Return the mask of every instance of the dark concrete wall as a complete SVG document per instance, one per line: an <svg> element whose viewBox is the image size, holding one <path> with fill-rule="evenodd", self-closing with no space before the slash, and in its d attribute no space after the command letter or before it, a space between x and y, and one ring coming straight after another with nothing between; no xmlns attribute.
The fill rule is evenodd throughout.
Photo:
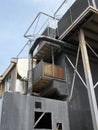
<svg viewBox="0 0 98 130"><path fill-rule="evenodd" d="M78 76L76 76L75 84L73 93L71 101L68 104L69 118L70 122L70 126L71 130L93 130L91 114L89 102L87 90L83 84L82 83ZM91 69L93 77L94 85L98 80L98 68L97 70L98 62L96 58L96 60L92 59L93 60L90 60ZM66 58L67 76L66 74L67 78L67 82L69 85L69 92L70 94L72 80L73 74L73 70L71 66L67 60ZM85 82L85 79L83 67L81 59L81 57L79 57L78 71L84 80ZM77 56L73 55L68 55L71 60L75 66L75 57ZM98 102L98 87L96 87L95 92L96 92L97 104Z"/></svg>

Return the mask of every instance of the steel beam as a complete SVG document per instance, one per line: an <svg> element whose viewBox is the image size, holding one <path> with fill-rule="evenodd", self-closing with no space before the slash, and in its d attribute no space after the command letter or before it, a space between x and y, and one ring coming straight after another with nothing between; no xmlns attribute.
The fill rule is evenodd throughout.
<svg viewBox="0 0 98 130"><path fill-rule="evenodd" d="M85 32L81 29L80 28L79 37L79 42L81 50L82 57L84 70L85 77L87 86L87 90L90 104L91 113L93 124L94 130L98 130L98 115L97 104L96 99L93 82L91 71L90 66L88 54L86 44L84 33Z"/></svg>
<svg viewBox="0 0 98 130"><path fill-rule="evenodd" d="M42 114L35 123L34 125L34 129L36 126L44 116L45 114L46 113L42 113Z"/></svg>

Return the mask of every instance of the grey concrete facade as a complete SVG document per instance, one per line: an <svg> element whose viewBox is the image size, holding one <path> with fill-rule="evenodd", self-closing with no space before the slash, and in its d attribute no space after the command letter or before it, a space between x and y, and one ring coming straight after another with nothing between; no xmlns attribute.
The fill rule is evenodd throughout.
<svg viewBox="0 0 98 130"><path fill-rule="evenodd" d="M61 130L70 130L69 125L68 113L67 104L66 102L54 100L44 98L36 97L32 96L22 95L18 93L10 93L6 92L4 95L3 100L2 117L1 122L1 126L0 130L32 130L36 129L49 130L56 130L59 125Z"/></svg>

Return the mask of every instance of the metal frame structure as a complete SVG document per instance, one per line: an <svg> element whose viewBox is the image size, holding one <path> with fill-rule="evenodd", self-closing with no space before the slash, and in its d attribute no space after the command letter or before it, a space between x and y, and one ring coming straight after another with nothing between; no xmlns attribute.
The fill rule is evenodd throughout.
<svg viewBox="0 0 98 130"><path fill-rule="evenodd" d="M98 58L98 55L88 43L86 40L84 32L86 30L80 29L82 27L79 27L78 38L78 47L76 59L75 64L75 66L72 62L69 57L65 53L65 57L68 61L74 70L71 86L71 88L69 96L67 98L67 102L70 102L72 98L73 94L73 92L75 85L76 75L78 76L82 83L85 87L87 91L89 100L90 107L92 119L94 130L98 130L98 114L97 103L96 99L95 90L93 90L97 87L98 83L97 81L95 85L94 85L93 81L93 77L91 71L90 63L89 58L87 47L88 45L88 47L94 55ZM61 40L66 36L67 30L69 33L71 29L82 19L83 15L83 14L80 15L77 21L60 36L59 39L52 38L47 36L41 36L38 38L37 39L33 37L35 35L28 35L29 32L34 23L36 22L34 30L35 31L40 18L40 15L44 15L55 20L59 20L57 19L56 18L56 13L59 11L66 1L66 0L63 1L63 2L54 14L54 16L51 16L45 13L41 12L37 15L27 30L24 35L24 37L28 39L27 43L25 45L22 49L17 56L18 57L23 50L27 45L32 43L34 40L34 42L29 52L29 63L28 80L28 94L32 94L34 82L34 80L33 75L34 77L33 70L33 55L34 51L38 44L44 41L44 42L48 42L51 46L55 46L57 45L62 48L67 46L69 44ZM81 50L82 61L84 73L85 78L86 82L84 80L78 71L78 65L80 53ZM35 128L36 126L39 122L45 115L45 112L43 112L36 121L34 125ZM90 7L90 10L94 13L98 14L98 13L95 8ZM53 66L54 64L54 55L53 48L51 49L52 56ZM95 0L92 0L94 7L96 8ZM84 12L84 14L88 13L88 7ZM58 128L60 124L58 124L57 126L57 130ZM42 26L40 29L44 28L43 27L43 24Z"/></svg>
<svg viewBox="0 0 98 130"><path fill-rule="evenodd" d="M76 77L76 73L77 74L79 78L85 87L86 87L87 91L90 104L91 113L93 124L94 130L98 130L98 113L97 104L95 92L94 88L96 88L98 84L98 82L94 85L93 81L93 77L91 71L89 57L87 47L88 45L88 47L94 55L98 58L98 57L97 53L93 50L91 46L86 42L85 37L84 30L80 29L79 32L79 39L77 39L77 42L79 42L79 45L77 53L76 61L75 66L73 64L69 57L66 54L65 56L68 61L74 70L73 78L72 83L70 94L68 97L68 101L70 101L72 99L73 91ZM81 22L81 19L85 13L87 13L89 8L87 8L84 13L80 15L77 19L78 19L77 21L73 22L73 25L69 26L69 28L65 30L65 31L59 38L59 39L63 39L63 41L66 36L68 32L72 35L71 33L71 29L79 23L79 19ZM79 56L79 52L81 49L82 60L84 72L86 83L85 83L83 79L79 73L77 69ZM97 14L98 13L96 9L97 8L95 0L92 0L93 7L90 6L91 10ZM56 12L57 13L63 5L66 2L64 1L65 2L61 4L61 5ZM64 24L63 22L62 24Z"/></svg>
<svg viewBox="0 0 98 130"><path fill-rule="evenodd" d="M94 130L98 130L98 114L96 98L94 88L98 85L98 81L94 86L93 81L90 65L89 58L87 50L87 46L86 48L87 45L94 54L98 59L98 56L95 51L91 48L89 44L86 42L84 32L82 29L80 29L79 34L79 44L77 54L75 66L73 64L67 55L65 55L66 58L69 62L74 70L73 80L72 81L72 85L71 89L70 94L68 97L68 99L69 103L71 99L73 94L74 87L76 76L77 74L79 78L87 90L89 99L91 112L93 124ZM32 93L31 87L32 89L33 81L32 83L33 79L33 74L32 67L33 61L32 63L33 56L32 54L35 48L39 43L41 41L46 41L53 42L53 44L55 43L61 45L59 46L64 46L65 43L60 43L61 39L63 39L65 37L66 33L65 31L60 38L58 39L60 40L55 40L51 38L44 37L44 40L43 37L38 38L33 45L30 50L29 55L29 75L28 80L29 78L28 84L28 88L29 88L28 92L31 91ZM42 14L52 18L55 20L56 18L56 13L59 11L66 1L67 0L64 0L62 4L60 6L56 11L54 14L54 17L53 17L42 12L39 13L29 27L24 35L24 37L26 37L31 43L32 41L32 35L27 35L32 26L39 17ZM77 69L79 56L80 52L81 49L81 52L82 58L84 73L85 74L86 84L85 82L79 73ZM80 17L79 17L77 22L74 23L77 24L82 18L82 13ZM92 11L96 13L97 12L94 8L90 7ZM96 5L94 0L92 0L94 6L96 9ZM88 12L88 7L84 12L84 14ZM70 31L70 28L74 26L72 26L66 31ZM37 22L38 23L39 19ZM44 115L43 113L42 115ZM37 24L36 25L37 27Z"/></svg>
<svg viewBox="0 0 98 130"><path fill-rule="evenodd" d="M34 38L33 37L34 34L39 22L39 20L41 16L42 14L42 16L46 16L49 21L50 18L54 20L60 20L56 18L55 17L50 15L43 12L39 12L35 18L26 31L24 35L24 37L30 40L31 40L36 39ZM34 30L33 34L28 35L30 34L28 34L30 30L35 23ZM46 22L42 25L40 29L42 29L44 25L47 21L44 21ZM48 26L49 26L49 25L48 24ZM40 31L40 30L39 29L39 31ZM33 38L33 39L32 39L32 38Z"/></svg>
<svg viewBox="0 0 98 130"><path fill-rule="evenodd" d="M54 20L55 22L55 27L56 25L56 21L60 20L55 17L43 12L39 12L36 17L35 17L33 21L30 25L26 31L24 35L24 37L28 39L28 40L22 48L17 55L17 59L23 51L27 45L31 45L29 46L31 47L33 43L31 42L34 42L36 39L38 34L42 29L44 25L44 23L45 25L48 20L48 27L49 25L49 20L50 18ZM46 20L42 25L39 30L39 32L37 32L36 37L34 33L35 33L37 27L40 20L41 15L42 16L46 16L48 18ZM28 34L30 30L35 23L33 34ZM49 33L49 30L48 31Z"/></svg>
<svg viewBox="0 0 98 130"><path fill-rule="evenodd" d="M64 5L65 3L66 5L67 0L64 0L54 13L55 14L53 14L56 19L56 17L57 13L61 10ZM71 2L72 4L73 0L71 0ZM77 0L74 0L75 1ZM64 11L64 13L65 13L65 12Z"/></svg>
<svg viewBox="0 0 98 130"><path fill-rule="evenodd" d="M80 29L79 34L79 45L77 53L76 62L75 67L67 55L65 55L65 56L73 68L74 69L74 73L72 83L71 91L69 96L68 97L68 101L70 101L72 97L74 86L76 75L77 74L80 79L85 87L86 87L88 94L90 105L91 112L93 124L94 130L98 130L98 126L97 124L98 118L98 114L96 98L94 88L97 86L98 82L94 85L93 83L92 74L90 70L90 66L88 53L87 50L86 45L88 45L88 46L93 53L98 57L98 56L94 51L89 45L90 44L86 44L88 43L86 42L84 33L82 29ZM30 58L29 60L30 64L28 65L30 65L29 69L30 67L29 74L29 89L32 88L32 81L33 77L31 76L33 76L32 69L32 63L33 65L32 60L32 54L34 50L34 49L41 40L46 41L53 42L53 44L55 43L61 45L59 46L64 46L65 43L65 47L66 46L65 42L64 44L60 43L60 40L56 40L56 42L54 39L50 38L48 39L47 37L43 37L46 39L41 38L40 40L40 38L36 40L34 44L31 48L29 53ZM79 56L80 50L81 50L82 59L84 71L86 82L85 84L85 82L79 73L77 69Z"/></svg>
<svg viewBox="0 0 98 130"><path fill-rule="evenodd" d="M98 112L96 98L94 90L93 80L92 77L90 66L88 54L86 46L86 43L84 33L82 29L80 29L79 36L79 42L81 50L82 57L84 70L85 76L87 87L88 94L90 105L92 118L94 130L98 130Z"/></svg>
<svg viewBox="0 0 98 130"><path fill-rule="evenodd" d="M97 87L98 83L98 82L94 85L93 83L93 79L91 71L89 58L88 54L87 47L88 46L92 53L98 58L98 55L97 54L87 42L86 43L84 32L81 28L79 32L79 45L77 53L76 61L75 66L73 64L67 55L65 55L66 58L74 70L73 80L72 81L72 85L71 89L69 97L68 95L68 100L69 102L72 98L73 91L76 77L76 73L77 74L79 78L85 87L86 87L88 94L90 105L91 112L93 124L94 130L98 130L98 114L97 103L96 99L95 90L93 90ZM86 82L86 84L83 79L79 73L77 69L79 56L79 51L81 50L82 59L84 71Z"/></svg>

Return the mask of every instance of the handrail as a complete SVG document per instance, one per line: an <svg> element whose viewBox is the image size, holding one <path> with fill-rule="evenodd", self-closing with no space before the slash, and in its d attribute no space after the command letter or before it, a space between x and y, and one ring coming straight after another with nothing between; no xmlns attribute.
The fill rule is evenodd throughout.
<svg viewBox="0 0 98 130"><path fill-rule="evenodd" d="M64 0L62 3L55 12L54 14L54 18L57 13L62 7L66 1L67 0Z"/></svg>
<svg viewBox="0 0 98 130"><path fill-rule="evenodd" d="M56 16L58 12L62 9L63 9L64 6L64 13L63 10L60 14L60 16L62 12L63 13L65 14L68 9L70 9L70 8L74 3L74 2L78 0L64 0L55 12L54 15L55 19L57 16ZM65 3L65 7L64 5Z"/></svg>
<svg viewBox="0 0 98 130"><path fill-rule="evenodd" d="M24 35L25 38L27 38L31 35L27 35L27 34L31 28L33 24L34 24L37 19L41 14L46 16L55 20L59 20L56 18L55 17L43 12L39 12L35 18L26 31Z"/></svg>

